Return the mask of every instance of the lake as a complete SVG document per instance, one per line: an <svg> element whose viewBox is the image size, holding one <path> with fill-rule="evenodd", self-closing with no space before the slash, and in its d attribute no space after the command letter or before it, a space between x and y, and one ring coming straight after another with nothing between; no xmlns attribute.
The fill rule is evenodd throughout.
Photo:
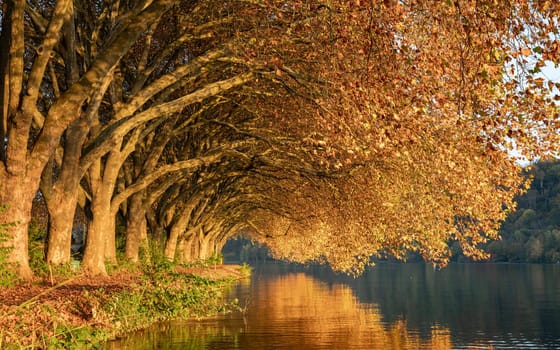
<svg viewBox="0 0 560 350"><path fill-rule="evenodd" d="M364 275L357 279L332 273L327 267L302 267L280 264L264 264L255 268L251 279L234 286L229 294L231 298L237 298L243 311L197 321L162 323L110 344L109 349L393 349L560 349L560 265L498 264L452 264L441 270L434 270L431 265L382 263L366 271Z"/></svg>

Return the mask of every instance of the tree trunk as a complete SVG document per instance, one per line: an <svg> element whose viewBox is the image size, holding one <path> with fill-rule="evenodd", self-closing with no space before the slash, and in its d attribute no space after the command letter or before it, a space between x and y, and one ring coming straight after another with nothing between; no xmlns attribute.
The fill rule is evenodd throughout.
<svg viewBox="0 0 560 350"><path fill-rule="evenodd" d="M185 245L185 239L183 238L178 241L176 249L176 257L174 260L175 262L179 264L183 264L186 263L184 255ZM166 256L167 259L169 260L170 259Z"/></svg>
<svg viewBox="0 0 560 350"><path fill-rule="evenodd" d="M90 207L92 215L92 219L88 224L88 233L86 237L86 244L82 264L85 271L95 275L107 275L104 260L105 252L104 254L105 246L103 232L102 221L98 219L103 215L102 207L100 204L99 196L97 195L101 186L101 158L93 162L89 170L89 180L91 189L94 194ZM107 205L104 210L108 210Z"/></svg>
<svg viewBox="0 0 560 350"><path fill-rule="evenodd" d="M151 254L150 243L148 239L147 222L146 218L147 217L143 216L140 228L140 251L141 255L140 256L146 264L150 264L151 262Z"/></svg>
<svg viewBox="0 0 560 350"><path fill-rule="evenodd" d="M47 257L47 263L57 265L64 264L70 262L70 255L72 232L75 211L78 199L79 187L79 183L83 174L80 171L80 159L82 151L82 146L89 130L89 126L82 117L71 124L65 134L65 140L64 155L60 167L60 172L54 185L52 185L52 172L47 176L48 171L44 170L41 186L49 212L50 218L48 236L49 234Z"/></svg>
<svg viewBox="0 0 560 350"><path fill-rule="evenodd" d="M101 194L96 195L93 199L91 207L93 217L88 226L88 231L84 256L83 263L85 270L94 275L106 275L105 261L112 264L117 264L116 256L115 237L115 217L107 204L110 200L110 196L106 192Z"/></svg>
<svg viewBox="0 0 560 350"><path fill-rule="evenodd" d="M166 238L165 230L162 226L160 221L157 216L155 211L150 208L146 209L146 218L149 231L152 237L152 243L155 249L159 252L163 252L163 248L165 244Z"/></svg>
<svg viewBox="0 0 560 350"><path fill-rule="evenodd" d="M198 255L197 260L206 260L211 256L210 251L210 242L205 238L203 238L199 240L199 251Z"/></svg>
<svg viewBox="0 0 560 350"><path fill-rule="evenodd" d="M178 243L179 242L179 238L181 234L183 231L180 230L178 225L173 225L171 229L169 237L166 242L164 251L164 255L166 259L170 261L174 261Z"/></svg>
<svg viewBox="0 0 560 350"><path fill-rule="evenodd" d="M177 246L177 263L190 263L195 261L195 252L197 252L196 235L192 234L191 235L181 238Z"/></svg>
<svg viewBox="0 0 560 350"><path fill-rule="evenodd" d="M47 257L47 263L54 265L61 265L69 263L71 258L71 245L73 222L76 207L77 195L71 194L66 197L63 197L55 201L59 203L49 208L49 221L48 234ZM55 199L59 196L54 196L53 199Z"/></svg>
<svg viewBox="0 0 560 350"><path fill-rule="evenodd" d="M109 211L108 215L104 217L104 227L105 243L104 256L105 262L114 265L118 264L116 252L116 218L115 214L111 211Z"/></svg>
<svg viewBox="0 0 560 350"><path fill-rule="evenodd" d="M102 203L98 196L95 196L91 206L93 218L89 223L85 251L83 259L83 266L85 271L94 275L107 275L105 264L105 255L107 232L107 227L106 223L110 214L110 208Z"/></svg>
<svg viewBox="0 0 560 350"><path fill-rule="evenodd" d="M92 205L91 205L93 217L88 228L88 233L83 263L86 270L93 274L107 275L104 261L116 264L115 224L116 212L112 210L111 201L120 167L122 164L123 156L118 149L121 149L119 144L115 151L110 153L105 162L104 170L101 177L101 167L100 160L90 167L90 180L93 191Z"/></svg>
<svg viewBox="0 0 560 350"><path fill-rule="evenodd" d="M184 233L190 220L191 212L193 208L193 205L187 204L187 206L180 212L179 217L176 221L171 228L170 234L165 246L164 255L168 260L173 261L175 260L177 244L178 244L180 236Z"/></svg>
<svg viewBox="0 0 560 350"><path fill-rule="evenodd" d="M228 239L228 237L226 237L218 240L216 240L215 245L215 250L216 254L220 254L221 255L223 247L224 247Z"/></svg>
<svg viewBox="0 0 560 350"><path fill-rule="evenodd" d="M145 211L143 207L144 190L130 197L127 215L127 224L125 254L126 258L136 264L139 260L139 251L143 237L143 231L146 232L146 224Z"/></svg>
<svg viewBox="0 0 560 350"><path fill-rule="evenodd" d="M197 260L205 260L209 259L212 255L214 246L212 236L209 232L205 234L204 228L200 228L198 241L199 249L198 253Z"/></svg>
<svg viewBox="0 0 560 350"><path fill-rule="evenodd" d="M4 176L0 177L0 205L6 206L6 210L0 211L0 224L10 224L7 228L8 241L3 245L11 248L8 258L8 262L12 265L19 277L26 280L32 279L33 273L29 266L28 243L28 226L31 219L31 209L33 200L38 188L38 177L28 177L8 175L2 172Z"/></svg>

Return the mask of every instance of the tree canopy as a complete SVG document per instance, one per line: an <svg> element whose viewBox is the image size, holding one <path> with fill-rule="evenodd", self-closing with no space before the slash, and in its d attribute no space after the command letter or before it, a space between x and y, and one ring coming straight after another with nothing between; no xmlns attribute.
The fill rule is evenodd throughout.
<svg viewBox="0 0 560 350"><path fill-rule="evenodd" d="M105 274L105 262L116 263L117 222L126 228L126 258L136 262L148 249L149 236L163 246L167 259L182 261L210 256L235 234L246 232L270 246L277 255L298 261L317 260L329 262L336 270L361 271L371 255L391 254L403 258L410 249L441 265L448 261L452 242L458 242L466 256L485 257L479 245L497 237L498 225L514 207L513 198L528 186L510 150L515 149L529 157L557 151L557 85L536 74L545 64L556 64L558 57L558 5L553 1L525 1L510 3L465 0L447 1L190 1L150 0L136 1L6 0L1 3L0 61L2 116L0 160L0 203L8 208L0 214L0 223L14 223L9 230L10 260L22 277L30 277L27 249L32 202L38 197L46 202L49 215L48 263L68 263L73 219L77 207L86 212L87 240L83 266L91 273Z"/></svg>

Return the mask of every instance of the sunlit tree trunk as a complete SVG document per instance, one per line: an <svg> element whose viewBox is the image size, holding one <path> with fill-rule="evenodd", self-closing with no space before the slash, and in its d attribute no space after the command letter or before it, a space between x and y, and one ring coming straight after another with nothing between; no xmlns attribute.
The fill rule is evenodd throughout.
<svg viewBox="0 0 560 350"><path fill-rule="evenodd" d="M175 259L177 247L180 240L179 238L182 232L184 232L180 229L180 225L186 227L186 223L183 225L181 225L183 221L188 221L188 218L181 217L176 224L174 224L171 228L169 236L165 244L164 253L165 258L170 261L174 261Z"/></svg>
<svg viewBox="0 0 560 350"><path fill-rule="evenodd" d="M92 200L92 211L93 217L92 221L96 222L93 226L94 230L101 230L93 232L88 230L89 235L97 234L96 235L104 236L105 247L104 250L104 258L106 262L116 264L115 222L116 218L116 211L111 211L111 201L116 184L120 168L126 155L119 151L121 145L117 145L116 150L109 153L104 166L103 176L99 179L97 192L95 190Z"/></svg>
<svg viewBox="0 0 560 350"><path fill-rule="evenodd" d="M61 162L58 176L53 185L53 180L52 169L46 169L43 173L43 180L41 184L41 189L45 199L49 213L47 263L57 265L64 264L70 261L70 250L74 218L78 197L80 180L82 176L80 168L80 158L82 151L82 146L89 129L83 118L73 122L66 132L65 139L64 155ZM53 167L50 163L48 167Z"/></svg>
<svg viewBox="0 0 560 350"><path fill-rule="evenodd" d="M214 221L216 220L211 219L210 222L204 231L201 229L201 235L204 234L200 239L201 245L200 259L204 260L210 258L219 254L224 243L221 243L221 237L220 239L222 225L224 224L224 220Z"/></svg>
<svg viewBox="0 0 560 350"><path fill-rule="evenodd" d="M146 212L146 217L148 229L151 235L153 241L152 242L157 250L163 252L165 245L165 230L156 214L158 214L153 210L149 208Z"/></svg>
<svg viewBox="0 0 560 350"><path fill-rule="evenodd" d="M190 234L181 239L180 240L177 249L177 262L182 263L188 263L196 261L196 257L198 250L197 238L195 234Z"/></svg>
<svg viewBox="0 0 560 350"><path fill-rule="evenodd" d="M85 250L83 260L83 267L85 271L94 275L107 275L105 264L105 238L104 229L106 228L102 220L91 220L88 225L88 231ZM93 215L99 217L104 215L109 216L109 210L103 208L99 203L100 201L92 203L91 208Z"/></svg>
<svg viewBox="0 0 560 350"><path fill-rule="evenodd" d="M126 258L134 263L138 263L139 259L139 250L141 246L146 246L147 242L142 242L147 239L146 234L146 213L143 204L144 195L145 191L142 191L130 197L127 215L126 239L125 254Z"/></svg>
<svg viewBox="0 0 560 350"><path fill-rule="evenodd" d="M198 252L198 256L195 258L198 260L205 260L211 257L213 252L213 247L211 235L205 233L204 229L201 227L199 231L198 244L199 247Z"/></svg>
<svg viewBox="0 0 560 350"><path fill-rule="evenodd" d="M111 211L108 212L110 213L106 216L103 234L106 236L104 253L105 257L105 262L114 265L118 263L117 259L116 240L116 215Z"/></svg>
<svg viewBox="0 0 560 350"><path fill-rule="evenodd" d="M186 253L186 245L187 243L185 238L181 238L178 242L176 249L176 257L174 261L179 264L183 264L191 261L187 260Z"/></svg>
<svg viewBox="0 0 560 350"><path fill-rule="evenodd" d="M99 159L93 163L89 170L89 175L90 187L95 194L92 199L90 208L93 216L92 220L88 224L88 233L86 239L86 243L82 265L85 271L95 275L107 275L105 264L105 245L103 231L103 223L100 219L102 215L109 216L109 209L106 205L104 213L101 198L97 194L101 185L101 160Z"/></svg>
<svg viewBox="0 0 560 350"><path fill-rule="evenodd" d="M47 263L54 265L62 265L70 262L71 256L71 243L73 223L77 199L75 194L70 194L69 196L64 198L58 202L58 205L51 205L48 210L50 218L49 219L47 251ZM57 196L52 198L55 199Z"/></svg>
<svg viewBox="0 0 560 350"><path fill-rule="evenodd" d="M144 262L148 264L150 264L150 263L152 259L152 252L150 242L148 238L147 221L146 217L145 216L142 218L142 222L140 226L140 252Z"/></svg>
<svg viewBox="0 0 560 350"><path fill-rule="evenodd" d="M112 203L113 195L116 185L118 176L123 163L133 150L141 130L137 128L128 138L124 147L122 138L115 146L105 159L104 167L102 172L100 161L96 162L95 167L91 166L90 177L90 184L92 188L92 210L93 218L88 231L88 237L95 236L92 240L92 244L97 244L102 241L104 242L104 248L94 248L94 250L102 252L103 257L92 257L93 253L84 255L84 265L89 266L94 270L89 272L102 274L106 272L96 270L96 266L99 266L98 259L106 261L113 264L117 264L116 251L116 217L120 203ZM91 262L85 262L86 258L91 259Z"/></svg>
<svg viewBox="0 0 560 350"><path fill-rule="evenodd" d="M168 260L172 261L175 259L176 253L177 245L180 240L180 236L184 233L187 228L193 208L192 202L187 204L183 210L179 213L179 217L174 223L171 228L169 236L165 246L164 255Z"/></svg>
<svg viewBox="0 0 560 350"><path fill-rule="evenodd" d="M122 165L123 155L119 150L120 146L118 145L117 150L109 154L105 162L103 172L101 172L101 165L99 160L90 172L90 182L93 192L91 207L93 217L88 228L88 236L84 258L84 267L90 272L94 274L106 274L104 262L116 264L115 224L116 216L116 211L111 210L111 201L115 187L120 167Z"/></svg>
<svg viewBox="0 0 560 350"><path fill-rule="evenodd" d="M31 279L33 275L29 265L28 248L28 227L31 217L31 210L33 199L38 188L38 183L37 178L3 174L5 175L1 177L0 188L0 203L7 208L0 212L0 223L9 223L7 234L9 238L5 245L10 248L9 261L20 278L27 279Z"/></svg>

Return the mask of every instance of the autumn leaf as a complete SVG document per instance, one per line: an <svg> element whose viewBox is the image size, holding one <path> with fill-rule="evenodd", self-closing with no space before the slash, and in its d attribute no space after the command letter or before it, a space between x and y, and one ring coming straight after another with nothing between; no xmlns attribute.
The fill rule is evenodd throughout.
<svg viewBox="0 0 560 350"><path fill-rule="evenodd" d="M522 48L520 51L521 54L526 57L530 56L532 52L530 48Z"/></svg>

